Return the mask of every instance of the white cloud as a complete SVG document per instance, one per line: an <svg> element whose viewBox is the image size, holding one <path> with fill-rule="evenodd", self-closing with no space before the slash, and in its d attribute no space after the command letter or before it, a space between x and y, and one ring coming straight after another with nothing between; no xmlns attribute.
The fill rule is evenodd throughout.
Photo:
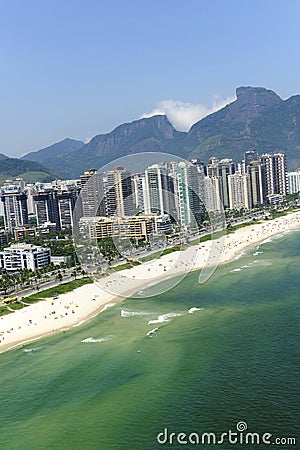
<svg viewBox="0 0 300 450"><path fill-rule="evenodd" d="M146 113L141 116L141 118L146 118L161 114L166 115L173 126L180 131L188 131L193 124L210 114L217 111L235 100L237 97L229 97L223 100L218 95L214 95L213 103L210 108L202 104L195 104L178 100L164 100L157 103L155 108L150 113Z"/></svg>

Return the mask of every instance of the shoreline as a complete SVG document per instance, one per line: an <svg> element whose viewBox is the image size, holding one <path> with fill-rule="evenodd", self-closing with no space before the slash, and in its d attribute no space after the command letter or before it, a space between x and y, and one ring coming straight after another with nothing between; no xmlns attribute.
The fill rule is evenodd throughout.
<svg viewBox="0 0 300 450"><path fill-rule="evenodd" d="M95 283L82 286L70 292L61 295L55 300L51 298L43 300L4 316L0 316L0 353L4 352L54 334L72 329L89 321L105 310L118 304L128 297L148 287L167 280L175 281L174 277L178 276L185 277L190 271L200 270L210 265L206 263L212 258L217 257L217 261L213 262L212 266L231 262L239 258L251 247L279 234L300 228L300 210L278 218L260 223L254 223L236 230L225 237L200 243L186 250L172 253L165 255L160 258L108 276L101 281L105 286L101 288ZM213 250L217 250L216 256L209 253ZM108 291L112 287L113 292Z"/></svg>

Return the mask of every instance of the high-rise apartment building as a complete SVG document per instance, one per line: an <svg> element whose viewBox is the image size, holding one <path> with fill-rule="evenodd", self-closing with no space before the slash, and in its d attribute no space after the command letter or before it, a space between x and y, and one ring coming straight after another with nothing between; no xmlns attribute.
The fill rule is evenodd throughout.
<svg viewBox="0 0 300 450"><path fill-rule="evenodd" d="M225 159L219 160L215 158L211 158L210 162L207 166L207 175L211 178L218 178L219 182L214 184L218 184L219 188L219 195L223 205L225 209L230 207L229 201L228 178L229 175L233 175L236 171L236 163L231 159Z"/></svg>
<svg viewBox="0 0 300 450"><path fill-rule="evenodd" d="M149 211L150 207L149 192L147 189L146 184L145 174L143 173L140 173L132 175L133 194L134 202L134 206L137 212L141 213L145 213L145 211Z"/></svg>
<svg viewBox="0 0 300 450"><path fill-rule="evenodd" d="M197 167L191 163L179 162L175 170L175 175L174 188L176 208L180 225L186 227L194 227L203 220L204 203L200 196L200 187L201 175L199 172Z"/></svg>
<svg viewBox="0 0 300 450"><path fill-rule="evenodd" d="M58 190L56 193L58 209L59 225L60 229L64 230L72 228L73 224L73 213L75 206L77 198L77 190L74 188L70 188L67 190Z"/></svg>
<svg viewBox="0 0 300 450"><path fill-rule="evenodd" d="M193 165L197 167L197 169L199 177L199 196L203 207L204 204L205 206L205 184L204 179L207 174L207 169L204 163L202 162L197 158L194 158L189 161L193 164Z"/></svg>
<svg viewBox="0 0 300 450"><path fill-rule="evenodd" d="M238 210L245 209L250 210L252 207L251 190L250 183L250 179L248 174L234 173L236 174L228 175L228 184L229 204L229 208L233 210Z"/></svg>
<svg viewBox="0 0 300 450"><path fill-rule="evenodd" d="M219 177L215 176L211 177L209 176L205 176L204 178L205 200L205 207L208 212L215 212L220 211L223 209L223 205L220 196L220 192Z"/></svg>
<svg viewBox="0 0 300 450"><path fill-rule="evenodd" d="M250 186L251 190L252 206L253 208L257 207L266 203L267 199L266 176L265 164L258 160L253 160L248 164L247 168L247 172L249 176Z"/></svg>
<svg viewBox="0 0 300 450"><path fill-rule="evenodd" d="M174 182L172 177L169 173L167 164L163 163L159 163L148 167L145 172L146 188L149 194L149 211L146 211L146 213L156 213L162 215L166 214L173 215L175 212L174 187Z"/></svg>
<svg viewBox="0 0 300 450"><path fill-rule="evenodd" d="M15 227L24 225L28 224L28 215L27 200L26 193L22 192L21 188L14 185L10 186L6 186L2 189L1 196L1 200L3 204L4 219L5 229L12 233Z"/></svg>
<svg viewBox="0 0 300 450"><path fill-rule="evenodd" d="M81 185L81 193L82 213L84 217L105 216L106 211L105 204L104 192L103 179L103 175L94 169L90 169L85 171L80 177Z"/></svg>
<svg viewBox="0 0 300 450"><path fill-rule="evenodd" d="M229 208L230 206L229 195L228 176L232 175L235 173L236 169L236 163L231 159L223 159L218 162L218 174L220 181L220 196L223 203L224 208Z"/></svg>
<svg viewBox="0 0 300 450"><path fill-rule="evenodd" d="M133 191L133 187L131 177L131 173L127 170L122 167L117 167L107 172L107 190L106 194L107 202L107 210L109 216L114 216L121 217L134 215L135 211L134 204Z"/></svg>
<svg viewBox="0 0 300 450"><path fill-rule="evenodd" d="M33 200L35 209L35 213L38 226L42 226L46 223L55 223L58 230L59 228L59 216L57 198L56 192L52 187L51 189L47 189L39 191L33 194Z"/></svg>
<svg viewBox="0 0 300 450"><path fill-rule="evenodd" d="M282 153L277 153L273 154L263 154L260 159L261 163L265 165L266 183L266 187L267 197L274 195L286 195L287 193L286 165L286 156Z"/></svg>

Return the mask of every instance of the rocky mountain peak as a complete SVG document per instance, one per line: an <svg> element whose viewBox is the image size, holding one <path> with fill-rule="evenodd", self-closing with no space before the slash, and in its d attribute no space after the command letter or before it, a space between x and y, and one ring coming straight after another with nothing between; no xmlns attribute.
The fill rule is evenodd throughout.
<svg viewBox="0 0 300 450"><path fill-rule="evenodd" d="M236 89L236 93L237 99L239 103L254 104L264 109L270 107L275 106L279 104L283 101L274 91L266 89L267 88L259 87L241 86Z"/></svg>

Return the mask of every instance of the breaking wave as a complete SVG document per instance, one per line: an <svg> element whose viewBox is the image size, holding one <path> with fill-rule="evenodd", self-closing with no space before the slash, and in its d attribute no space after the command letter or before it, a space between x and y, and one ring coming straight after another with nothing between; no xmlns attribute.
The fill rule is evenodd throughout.
<svg viewBox="0 0 300 450"><path fill-rule="evenodd" d="M91 337L81 340L82 343L99 343L108 341L112 338L110 337L96 338Z"/></svg>
<svg viewBox="0 0 300 450"><path fill-rule="evenodd" d="M188 312L190 314L192 314L197 311L202 311L205 309L203 308L193 307L189 309Z"/></svg>
<svg viewBox="0 0 300 450"><path fill-rule="evenodd" d="M154 314L150 312L140 311L127 311L122 309L121 312L121 317L125 317L142 316Z"/></svg>
<svg viewBox="0 0 300 450"><path fill-rule="evenodd" d="M161 315L156 319L148 321L148 325L153 324L167 322L169 322L170 319L174 317L181 316L181 314L177 313L169 313L167 314Z"/></svg>
<svg viewBox="0 0 300 450"><path fill-rule="evenodd" d="M149 331L146 335L146 336L151 337L155 334L156 334L156 333L159 328L157 327Z"/></svg>

